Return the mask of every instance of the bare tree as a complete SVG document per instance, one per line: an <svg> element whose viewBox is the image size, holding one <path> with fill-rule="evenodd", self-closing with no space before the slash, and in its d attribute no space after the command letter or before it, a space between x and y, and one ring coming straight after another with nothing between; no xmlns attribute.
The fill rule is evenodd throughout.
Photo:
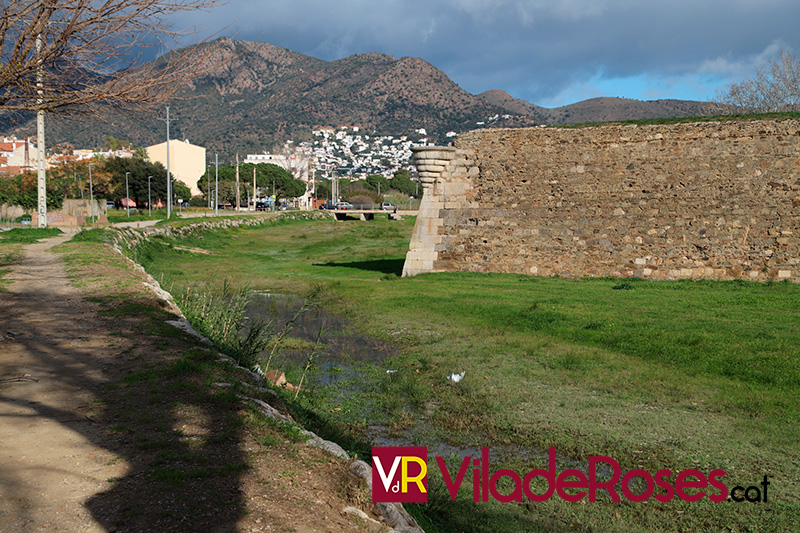
<svg viewBox="0 0 800 533"><path fill-rule="evenodd" d="M771 60L765 68L759 69L753 77L744 81L730 84L717 95L716 101L723 104L733 105L754 112L773 112L785 110L796 110L800 102L800 50L793 53L789 51L782 52L778 58Z"/></svg>
<svg viewBox="0 0 800 533"><path fill-rule="evenodd" d="M209 8L217 4L219 0L1 0L0 8L0 110L79 112L92 111L100 103L124 110L139 110L154 106L170 98L193 77L212 68L191 46L166 55L160 61L144 63L142 52L145 48L175 45L185 33L171 28L167 19L176 13Z"/></svg>

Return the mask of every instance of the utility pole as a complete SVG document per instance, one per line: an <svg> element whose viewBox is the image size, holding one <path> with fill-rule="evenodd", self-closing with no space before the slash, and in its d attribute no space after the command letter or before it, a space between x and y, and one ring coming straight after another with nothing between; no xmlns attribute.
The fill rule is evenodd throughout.
<svg viewBox="0 0 800 533"><path fill-rule="evenodd" d="M240 208L240 187L239 164L239 157L237 151L236 158L236 206L235 211L239 212Z"/></svg>
<svg viewBox="0 0 800 533"><path fill-rule="evenodd" d="M215 188L216 186L214 203L215 205L215 216L218 216L218 205L219 207L218 194L219 190L218 183L218 154L215 154Z"/></svg>
<svg viewBox="0 0 800 533"><path fill-rule="evenodd" d="M253 202L254 208L253 210L255 213L256 209L256 203L257 199L256 192L256 168L254 164L253 167Z"/></svg>
<svg viewBox="0 0 800 533"><path fill-rule="evenodd" d="M41 108L43 101L43 71L41 58L42 48L42 35L40 30L36 38L36 52L39 57L37 73L37 88L38 95L37 102L40 107L37 112L37 159L38 163L37 182L38 218L38 228L47 228L46 182L45 163L45 156L46 152L45 145L44 118L44 112Z"/></svg>
<svg viewBox="0 0 800 533"><path fill-rule="evenodd" d="M92 173L91 167L96 164L91 162L88 166L89 173L90 189L90 206L92 218L92 222L94 225L95 221L94 203L93 196Z"/></svg>
<svg viewBox="0 0 800 533"><path fill-rule="evenodd" d="M170 167L170 151L169 147L170 135L170 124L171 120L169 114L169 105L166 106L166 118L159 118L159 120L165 121L167 129L166 150L166 160L167 182L167 218L171 218L171 201L172 193Z"/></svg>
<svg viewBox="0 0 800 533"><path fill-rule="evenodd" d="M132 172L126 172L125 176L126 186L126 199L127 213L128 219L130 216L130 200L129 193L128 178L131 173Z"/></svg>
<svg viewBox="0 0 800 533"><path fill-rule="evenodd" d="M171 219L171 204L172 196L171 192L172 188L171 184L170 161L170 148L169 144L170 138L170 128L169 107L167 104L166 109L166 124L167 128L166 151L166 157L167 165L166 163L167 179L167 218Z"/></svg>

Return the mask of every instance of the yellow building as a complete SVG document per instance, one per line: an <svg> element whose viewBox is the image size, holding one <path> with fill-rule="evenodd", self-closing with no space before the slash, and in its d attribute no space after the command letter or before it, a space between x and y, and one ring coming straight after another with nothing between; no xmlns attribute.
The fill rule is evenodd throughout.
<svg viewBox="0 0 800 533"><path fill-rule="evenodd" d="M190 144L188 141L170 140L169 142L169 154L170 172L173 178L182 182L189 187L193 197L203 194L197 186L198 179L206 173L206 148ZM147 147L146 151L150 161L162 163L166 168L167 164L167 142Z"/></svg>

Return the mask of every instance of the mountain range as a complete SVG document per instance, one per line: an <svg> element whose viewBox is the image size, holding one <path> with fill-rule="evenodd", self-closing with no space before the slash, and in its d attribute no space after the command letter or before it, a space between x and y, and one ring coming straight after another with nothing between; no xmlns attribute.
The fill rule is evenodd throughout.
<svg viewBox="0 0 800 533"><path fill-rule="evenodd" d="M171 105L171 138L185 139L227 157L235 153L260 153L288 139L302 141L310 138L311 129L321 127L358 126L366 132L384 135L410 135L422 128L433 142L446 142L448 132L461 132L481 127L513 127L709 115L719 111L715 103L674 100L641 101L619 98L596 98L557 108L544 108L513 97L499 89L475 95L465 91L440 70L422 59L411 57L396 58L378 53L358 54L335 61L325 61L266 43L239 41L224 37L195 46L201 67L221 65L192 80ZM109 135L143 146L162 142L167 136L163 113L158 111L152 116L122 117L110 112L99 121L60 120L56 117L48 118L48 145L68 142L77 147L100 147ZM34 133L34 121L22 122L13 132L19 136Z"/></svg>

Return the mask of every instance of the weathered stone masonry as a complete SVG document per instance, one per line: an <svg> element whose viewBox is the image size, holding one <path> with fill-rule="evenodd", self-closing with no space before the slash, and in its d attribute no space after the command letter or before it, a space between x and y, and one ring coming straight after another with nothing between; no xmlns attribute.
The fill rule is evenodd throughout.
<svg viewBox="0 0 800 533"><path fill-rule="evenodd" d="M800 281L800 122L794 120L743 122L713 122L667 125L612 125L579 129L476 130L459 136L453 148L417 148L415 156L425 193L404 268L404 276L427 272L456 271L487 271L566 276L636 276L659 279L696 278Z"/></svg>

